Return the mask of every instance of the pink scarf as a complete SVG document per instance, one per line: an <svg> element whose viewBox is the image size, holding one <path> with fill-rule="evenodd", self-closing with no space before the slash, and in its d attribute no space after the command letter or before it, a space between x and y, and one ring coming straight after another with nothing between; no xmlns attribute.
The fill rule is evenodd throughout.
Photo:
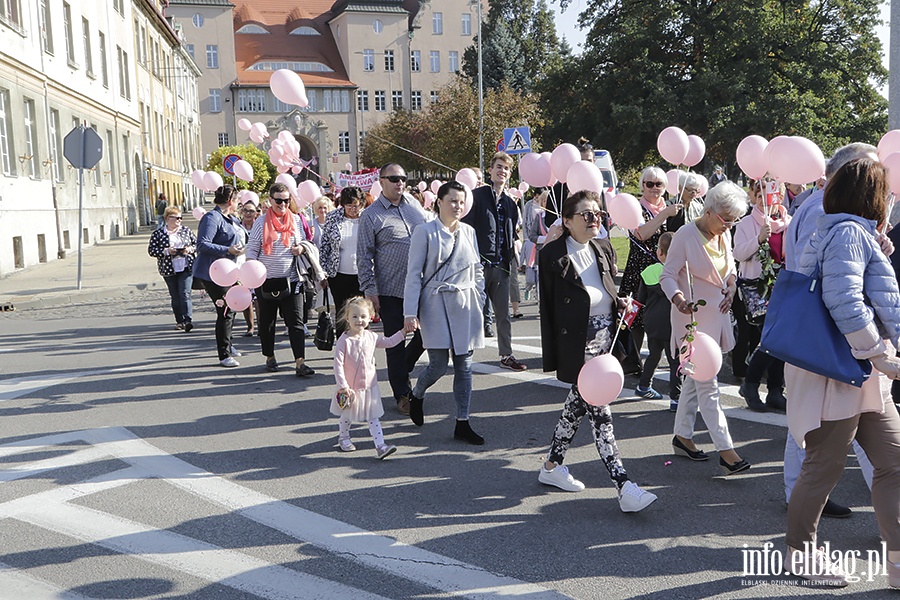
<svg viewBox="0 0 900 600"><path fill-rule="evenodd" d="M641 205L650 213L651 217L656 217L666 206L664 198L660 195L660 204L656 205L651 203L642 196L640 200Z"/></svg>

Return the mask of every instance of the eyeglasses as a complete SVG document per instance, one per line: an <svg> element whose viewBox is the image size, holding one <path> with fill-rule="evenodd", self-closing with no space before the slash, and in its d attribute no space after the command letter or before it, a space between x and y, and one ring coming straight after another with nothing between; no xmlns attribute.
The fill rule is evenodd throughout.
<svg viewBox="0 0 900 600"><path fill-rule="evenodd" d="M179 216L170 216L166 218L168 218L178 220L183 220L183 217Z"/></svg>
<svg viewBox="0 0 900 600"><path fill-rule="evenodd" d="M723 225L730 229L731 228L736 225L738 221L725 221L718 213L712 212L721 222Z"/></svg>
<svg viewBox="0 0 900 600"><path fill-rule="evenodd" d="M258 211L254 208L246 208L248 209L244 209L241 211L245 214L256 214L257 212Z"/></svg>
<svg viewBox="0 0 900 600"><path fill-rule="evenodd" d="M350 204L346 204L344 205L344 209L357 209L357 210L361 208L361 205L358 203L352 203Z"/></svg>
<svg viewBox="0 0 900 600"><path fill-rule="evenodd" d="M699 194L700 190L699 188L695 188L691 187L692 188L684 187L684 192L691 194Z"/></svg>
<svg viewBox="0 0 900 600"><path fill-rule="evenodd" d="M664 188L666 184L663 182L654 182L646 181L645 180L644 185L649 188Z"/></svg>
<svg viewBox="0 0 900 600"><path fill-rule="evenodd" d="M587 210L581 212L576 214L581 216L584 220L585 223L589 225L600 221L603 213Z"/></svg>
<svg viewBox="0 0 900 600"><path fill-rule="evenodd" d="M282 198L272 197L271 200L278 204L288 204L290 201L290 197L286 198Z"/></svg>
<svg viewBox="0 0 900 600"><path fill-rule="evenodd" d="M390 175L388 176L383 176L382 179L387 179L390 183L407 182L407 175Z"/></svg>

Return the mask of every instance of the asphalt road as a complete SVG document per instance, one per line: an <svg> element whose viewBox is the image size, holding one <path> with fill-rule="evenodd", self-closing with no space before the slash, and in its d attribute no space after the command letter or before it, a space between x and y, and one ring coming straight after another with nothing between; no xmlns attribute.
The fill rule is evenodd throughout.
<svg viewBox="0 0 900 600"><path fill-rule="evenodd" d="M383 422L387 440L400 448L389 460L378 461L364 425L354 425L355 454L336 449L337 424L327 405L334 386L329 357L309 345L308 358L318 375L299 381L291 370L266 374L256 338L235 337L242 367L230 370L219 368L214 354L212 305L196 297L195 331L189 335L173 330L166 291L150 289L123 299L110 298L69 306L0 314L0 598L189 598L227 600L249 598L582 598L782 598L856 594L866 598L890 597L884 576L866 577L842 591L808 586L789 576L743 576L745 549L761 549L767 541L782 551L785 512L781 465L785 432L783 415L756 415L741 408L738 398L726 397L730 426L740 454L754 465L745 476L722 478L715 460L697 464L671 454L672 420L666 401L652 402L626 397L636 382L631 377L613 410L620 451L632 479L657 494L660 500L641 513L623 515L585 423L566 460L588 489L574 495L538 484L536 476L567 390L540 369L538 326L534 302L522 305L527 317L514 323L516 353L531 369L522 375L499 369L495 346L476 352L472 425L488 442L477 448L453 440L452 376L445 377L425 399L426 424L419 429L388 404ZM852 519L822 521L819 536L842 551L878 549L879 535L865 485L853 456L833 498L854 508ZM277 353L282 363L290 363L286 338L280 337ZM712 451L708 435L698 419L697 443ZM382 369L382 395L391 398Z"/></svg>

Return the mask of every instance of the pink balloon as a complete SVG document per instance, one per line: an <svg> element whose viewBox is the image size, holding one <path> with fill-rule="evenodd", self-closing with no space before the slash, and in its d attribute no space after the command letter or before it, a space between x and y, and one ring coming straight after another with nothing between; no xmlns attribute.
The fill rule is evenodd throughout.
<svg viewBox="0 0 900 600"><path fill-rule="evenodd" d="M193 209L191 214L195 219L199 220L205 215L207 211L202 207L198 206Z"/></svg>
<svg viewBox="0 0 900 600"><path fill-rule="evenodd" d="M381 195L382 191L382 187L379 181L375 181L369 191L372 196L377 199Z"/></svg>
<svg viewBox="0 0 900 600"><path fill-rule="evenodd" d="M627 193L620 193L609 202L608 208L610 216L616 224L628 230L632 230L642 225L644 221L640 203L635 197Z"/></svg>
<svg viewBox="0 0 900 600"><path fill-rule="evenodd" d="M246 189L246 193L243 198L243 203L251 202L254 204L259 205L259 195L255 192L247 190Z"/></svg>
<svg viewBox="0 0 900 600"><path fill-rule="evenodd" d="M234 285L237 281L239 276L238 268L235 262L226 258L219 258L210 265L209 270L210 280L220 286L227 287Z"/></svg>
<svg viewBox="0 0 900 600"><path fill-rule="evenodd" d="M293 71L288 69L279 69L272 74L269 82L272 92L278 99L287 104L296 105L300 107L305 107L309 104L304 84L299 75Z"/></svg>
<svg viewBox="0 0 900 600"><path fill-rule="evenodd" d="M257 130L251 129L249 133L249 136L252 141L258 144L263 143L265 139L265 136Z"/></svg>
<svg viewBox="0 0 900 600"><path fill-rule="evenodd" d="M302 167L298 166L294 166L290 168L291 173L298 174L301 172L302 172Z"/></svg>
<svg viewBox="0 0 900 600"><path fill-rule="evenodd" d="M194 170L191 174L191 180L194 185L202 190L205 190L205 186L204 177L205 172L201 170Z"/></svg>
<svg viewBox="0 0 900 600"><path fill-rule="evenodd" d="M718 344L713 338L706 334L698 331L694 335L694 340L692 343L693 353L690 359L694 366L694 372L689 376L696 381L708 381L716 377L722 365L722 351Z"/></svg>
<svg viewBox="0 0 900 600"><path fill-rule="evenodd" d="M252 302L252 294L249 288L248 288L243 285L239 285L230 288L225 295L225 300L227 304L232 310L237 312L245 310L249 307Z"/></svg>
<svg viewBox="0 0 900 600"><path fill-rule="evenodd" d="M533 153L529 153L522 157L519 163L518 169L520 178L533 187L541 187L550 185L553 177L549 157Z"/></svg>
<svg viewBox="0 0 900 600"><path fill-rule="evenodd" d="M212 171L207 171L204 175L203 179L206 187L206 190L211 192L214 191L223 185L223 177L216 172Z"/></svg>
<svg viewBox="0 0 900 600"><path fill-rule="evenodd" d="M441 184L442 183L438 180L433 180L430 185L430 189L433 194L436 194Z"/></svg>
<svg viewBox="0 0 900 600"><path fill-rule="evenodd" d="M523 181L521 181L518 187L519 191L523 193L524 194L530 187L528 183Z"/></svg>
<svg viewBox="0 0 900 600"><path fill-rule="evenodd" d="M297 194L302 201L307 205L309 205L316 201L322 194L321 188L313 181L307 180L300 183L297 187Z"/></svg>
<svg viewBox="0 0 900 600"><path fill-rule="evenodd" d="M667 183L666 190L671 196L678 198L679 194L679 184L678 186L680 175L685 172L677 169L671 169L666 174Z"/></svg>
<svg viewBox="0 0 900 600"><path fill-rule="evenodd" d="M604 189L604 184L602 174L599 169L594 163L586 161L578 160L571 165L566 176L567 185L570 193L574 193L578 191L585 190L593 191L599 193Z"/></svg>
<svg viewBox="0 0 900 600"><path fill-rule="evenodd" d="M705 143L699 136L693 135L688 135L689 147L688 153L684 159L684 164L690 167L699 163L705 155L706 148Z"/></svg>
<svg viewBox="0 0 900 600"><path fill-rule="evenodd" d="M816 181L820 177L824 175L825 169L825 157L817 145L806 137L797 136L788 138L778 146L772 155L771 169L778 178L788 183L805 184Z"/></svg>
<svg viewBox="0 0 900 600"><path fill-rule="evenodd" d="M287 130L280 130L276 138L283 143L288 142L295 139L293 134Z"/></svg>
<svg viewBox="0 0 900 600"><path fill-rule="evenodd" d="M671 126L664 129L659 135L657 141L657 148L661 156L669 162L676 165L683 164L690 148L687 134L681 129L675 126Z"/></svg>
<svg viewBox="0 0 900 600"><path fill-rule="evenodd" d="M291 168L282 165L278 165L277 164L276 169L279 174L283 174L287 173L290 169Z"/></svg>
<svg viewBox="0 0 900 600"><path fill-rule="evenodd" d="M606 406L616 399L624 387L624 375L621 365L617 359L608 353L595 357L585 362L579 373L577 380L578 390L586 402L595 406Z"/></svg>
<svg viewBox="0 0 900 600"><path fill-rule="evenodd" d="M891 192L895 194L900 194L900 150L887 155L882 161L883 165L887 170Z"/></svg>
<svg viewBox="0 0 900 600"><path fill-rule="evenodd" d="M463 218L468 214L471 209L473 205L473 197L472 190L464 183L462 184L465 189L465 193L466 193L462 215Z"/></svg>
<svg viewBox="0 0 900 600"><path fill-rule="evenodd" d="M424 202L424 208L431 208L434 203L436 199L435 194L430 191L431 190L427 190L423 192Z"/></svg>
<svg viewBox="0 0 900 600"><path fill-rule="evenodd" d="M896 129L887 132L880 140L877 146L877 153L882 163L886 157L895 152L900 151L900 129Z"/></svg>
<svg viewBox="0 0 900 600"><path fill-rule="evenodd" d="M427 187L427 186L426 182L422 181L420 181L417 186L417 189L422 192L426 191Z"/></svg>
<svg viewBox="0 0 900 600"><path fill-rule="evenodd" d="M237 123L239 128L244 131L248 131L252 128L252 124L249 119L245 118L240 118Z"/></svg>
<svg viewBox="0 0 900 600"><path fill-rule="evenodd" d="M788 136L777 136L769 142L764 151L763 154L767 171L778 177L777 172L779 168L779 164L783 157L787 147L790 143Z"/></svg>
<svg viewBox="0 0 900 600"><path fill-rule="evenodd" d="M291 194L295 194L298 186L296 182L293 177L285 173L282 173L276 177L275 181L284 184L288 187Z"/></svg>
<svg viewBox="0 0 900 600"><path fill-rule="evenodd" d="M242 159L235 162L233 166L234 174L239 178L245 181L249 182L254 180L254 172L251 164L245 160Z"/></svg>
<svg viewBox="0 0 900 600"><path fill-rule="evenodd" d="M567 178L570 168L576 163L581 162L581 155L577 148L573 145L568 143L563 143L555 148L551 154L550 161L553 176L560 181L567 182ZM577 188L580 189L588 189L586 188Z"/></svg>
<svg viewBox="0 0 900 600"><path fill-rule="evenodd" d="M764 138L758 135L750 135L742 140L738 146L736 152L737 163L744 173L749 177L757 180L763 177L768 171L768 164L764 158L764 154L769 142Z"/></svg>
<svg viewBox="0 0 900 600"><path fill-rule="evenodd" d="M508 188L507 192L511 197L521 199L522 197L522 192L517 189L519 188Z"/></svg>
<svg viewBox="0 0 900 600"><path fill-rule="evenodd" d="M698 180L699 184L699 197L704 197L708 193L709 189L709 182L705 176L698 174L694 173L693 176Z"/></svg>
<svg viewBox="0 0 900 600"><path fill-rule="evenodd" d="M478 179L477 175L473 169L469 168L463 168L456 173L455 180L471 188L476 187Z"/></svg>
<svg viewBox="0 0 900 600"><path fill-rule="evenodd" d="M260 287L265 280L267 275L267 271L263 263L257 260L249 259L239 267L239 281L246 287L252 289Z"/></svg>
<svg viewBox="0 0 900 600"><path fill-rule="evenodd" d="M349 171L353 171L353 168L352 163L349 162L345 164L345 170Z"/></svg>

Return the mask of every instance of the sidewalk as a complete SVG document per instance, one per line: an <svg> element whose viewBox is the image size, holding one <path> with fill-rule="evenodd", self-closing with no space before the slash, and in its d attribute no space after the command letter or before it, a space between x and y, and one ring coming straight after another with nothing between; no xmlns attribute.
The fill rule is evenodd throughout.
<svg viewBox="0 0 900 600"><path fill-rule="evenodd" d="M156 269L156 259L148 255L147 248L153 228L147 227L135 235L125 236L96 245L84 248L82 264L82 290L77 289L78 256L77 248L68 252L67 258L38 265L9 275L0 280L0 311L15 310L19 311L93 301L101 299L124 297L149 289L166 289L165 282ZM198 222L189 212L184 212L184 223L196 233Z"/></svg>

